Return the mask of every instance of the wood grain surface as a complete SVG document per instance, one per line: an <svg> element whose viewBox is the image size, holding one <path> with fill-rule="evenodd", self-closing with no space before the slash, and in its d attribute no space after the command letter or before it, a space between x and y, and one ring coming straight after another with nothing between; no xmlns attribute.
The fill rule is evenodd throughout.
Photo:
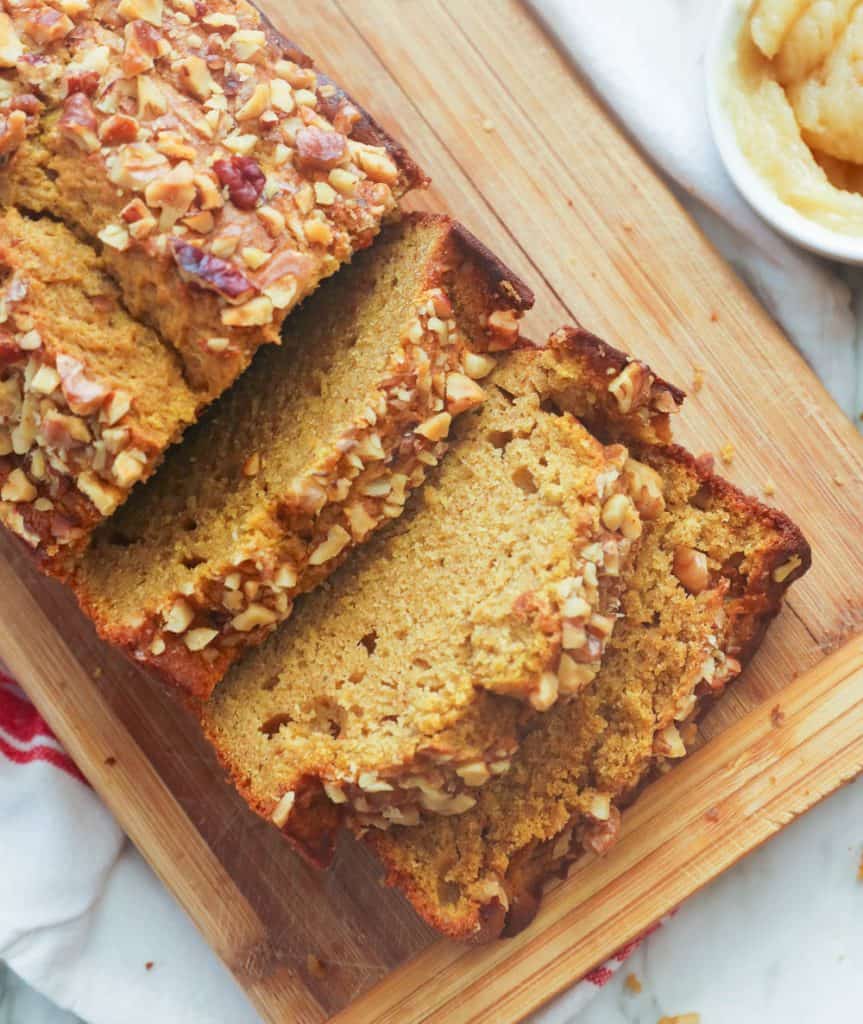
<svg viewBox="0 0 863 1024"><path fill-rule="evenodd" d="M270 0L263 5L278 26L307 50L403 141L431 174L435 185L413 205L453 211L534 287L538 300L528 328L536 336L574 319L652 363L659 372L686 388L701 367L705 386L688 401L677 432L696 452L735 449L726 475L757 494L772 480L776 501L798 521L814 547L814 568L797 587L754 664L703 723L704 747L649 790L625 816L624 839L606 860L586 861L550 893L535 923L520 937L482 949L437 941L396 895L380 886L378 869L364 849L346 842L331 873L318 875L290 853L275 830L253 818L223 782L192 721L146 676L99 642L64 590L38 576L12 541L0 539L0 653L129 834L240 981L266 1021L412 1024L423 1021L508 1024L531 1011L863 767L863 641L859 640L863 602L860 511L863 506L863 450L856 433L762 309L697 231L655 173L628 143L525 9L511 0Z"/></svg>

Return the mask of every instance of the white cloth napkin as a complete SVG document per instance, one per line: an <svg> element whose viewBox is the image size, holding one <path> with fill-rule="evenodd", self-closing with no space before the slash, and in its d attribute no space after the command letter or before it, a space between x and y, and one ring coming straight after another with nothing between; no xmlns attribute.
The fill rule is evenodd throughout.
<svg viewBox="0 0 863 1024"><path fill-rule="evenodd" d="M251 1024L258 1019L235 984L127 842L11 680L0 678L0 956L37 989L92 1024ZM533 0L539 15L641 146L665 173L720 249L739 270L810 361L848 414L856 415L855 323L842 273L784 243L749 210L728 181L712 145L703 106L702 59L716 0L574 0ZM536 1017L545 1024L567 1022L625 958L627 949ZM30 1024L25 1016L9 1024Z"/></svg>
<svg viewBox="0 0 863 1024"><path fill-rule="evenodd" d="M117 824L78 772L23 693L0 668L0 957L22 978L57 1003L93 1024L255 1024L259 1019L233 981L189 921L124 837ZM26 1004L22 1015L8 1024L32 1024Z"/></svg>

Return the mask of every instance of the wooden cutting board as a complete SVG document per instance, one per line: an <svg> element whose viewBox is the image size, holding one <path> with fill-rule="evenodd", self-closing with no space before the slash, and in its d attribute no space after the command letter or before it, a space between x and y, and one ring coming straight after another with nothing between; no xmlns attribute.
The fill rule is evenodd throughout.
<svg viewBox="0 0 863 1024"><path fill-rule="evenodd" d="M38 577L8 540L0 541L0 652L129 834L269 1021L315 1024L331 1017L342 1024L506 1023L520 1019L863 768L863 544L863 447L858 436L763 310L701 236L665 187L576 77L539 25L514 0L269 0L267 12L405 141L433 177L436 186L418 205L451 210L502 255L536 289L535 336L574 319L651 362L660 373L687 387L701 367L705 386L688 401L678 432L698 453L734 445L728 476L758 494L771 478L777 502L801 524L814 548L814 568L792 595L754 664L703 724L704 748L652 787L625 817L623 840L604 861L586 860L550 892L535 923L519 937L479 949L442 942L417 921L398 895L380 886L376 867L364 849L346 842L333 872L321 876L298 861L271 827L251 817L226 785L188 718L146 677L99 642L61 588Z"/></svg>

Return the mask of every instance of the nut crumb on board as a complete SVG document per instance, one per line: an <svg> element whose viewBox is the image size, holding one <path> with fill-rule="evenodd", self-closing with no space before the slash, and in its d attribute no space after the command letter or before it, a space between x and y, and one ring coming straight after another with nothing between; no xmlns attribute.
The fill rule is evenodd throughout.
<svg viewBox="0 0 863 1024"><path fill-rule="evenodd" d="M487 117L482 120L481 125L482 129L487 132L493 132L495 129L495 122L490 118Z"/></svg>
<svg viewBox="0 0 863 1024"><path fill-rule="evenodd" d="M832 479L835 486L840 487L844 486L845 481L842 477L838 475L834 475Z"/></svg>
<svg viewBox="0 0 863 1024"><path fill-rule="evenodd" d="M720 816L719 808L715 805L706 811L705 815L705 819L713 823L717 822L719 820Z"/></svg>
<svg viewBox="0 0 863 1024"><path fill-rule="evenodd" d="M701 1018L700 1014L696 1013L689 1013L680 1015L663 1017L659 1020L658 1024L700 1024Z"/></svg>
<svg viewBox="0 0 863 1024"><path fill-rule="evenodd" d="M630 993L634 994L639 994L642 992L643 988L641 981L635 973L629 973L625 980L625 986Z"/></svg>
<svg viewBox="0 0 863 1024"><path fill-rule="evenodd" d="M152 970L154 966L154 962L152 961L147 961L144 966L147 971L151 971Z"/></svg>
<svg viewBox="0 0 863 1024"><path fill-rule="evenodd" d="M773 496L776 492L776 487L775 483L771 478L767 478L763 485L763 493L767 496Z"/></svg>
<svg viewBox="0 0 863 1024"><path fill-rule="evenodd" d="M702 390L705 382L705 367L696 364L693 368L692 386L691 387L693 394L696 394Z"/></svg>
<svg viewBox="0 0 863 1024"><path fill-rule="evenodd" d="M776 704L771 710L770 715L771 722L774 727L779 728L784 724L786 716L780 705Z"/></svg>

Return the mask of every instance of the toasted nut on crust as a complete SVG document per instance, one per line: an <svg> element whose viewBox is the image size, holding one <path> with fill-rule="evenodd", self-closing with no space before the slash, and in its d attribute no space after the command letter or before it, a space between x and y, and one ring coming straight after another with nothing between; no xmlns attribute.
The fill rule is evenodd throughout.
<svg viewBox="0 0 863 1024"><path fill-rule="evenodd" d="M452 421L452 416L447 412L442 412L431 417L416 427L414 432L432 441L439 441L447 437Z"/></svg>
<svg viewBox="0 0 863 1024"><path fill-rule="evenodd" d="M447 411L454 416L480 405L486 397L482 388L469 377L460 373L449 373L446 378L446 401Z"/></svg>
<svg viewBox="0 0 863 1024"><path fill-rule="evenodd" d="M194 617L194 613L191 607L186 601L181 598L174 603L165 618L165 630L172 633L181 634L185 632L191 624Z"/></svg>
<svg viewBox="0 0 863 1024"><path fill-rule="evenodd" d="M20 468L16 468L9 475L0 490L0 499L10 502L31 503L36 497L38 492Z"/></svg>
<svg viewBox="0 0 863 1024"><path fill-rule="evenodd" d="M278 614L260 603L251 603L247 609L232 619L231 627L239 632L248 632L258 627L271 625L277 621Z"/></svg>

